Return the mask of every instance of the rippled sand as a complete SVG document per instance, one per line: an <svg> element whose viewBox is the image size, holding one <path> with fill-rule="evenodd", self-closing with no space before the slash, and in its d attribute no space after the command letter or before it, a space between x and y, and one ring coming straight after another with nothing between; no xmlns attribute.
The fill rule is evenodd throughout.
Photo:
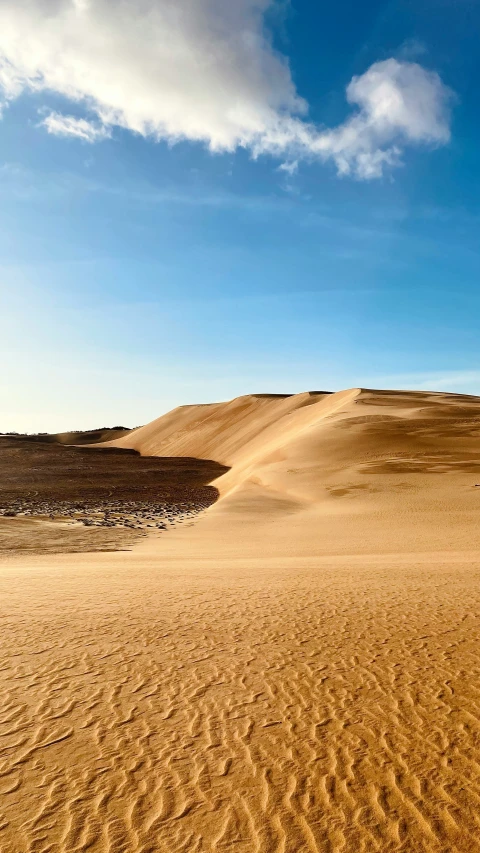
<svg viewBox="0 0 480 853"><path fill-rule="evenodd" d="M480 849L480 705L479 658L480 564L473 555L334 558L248 561L154 560L140 548L136 555L97 555L88 562L72 555L66 572L63 558L40 558L24 569L14 560L2 570L2 643L4 650L1 684L0 849L6 853L38 851L257 851L476 851Z"/></svg>

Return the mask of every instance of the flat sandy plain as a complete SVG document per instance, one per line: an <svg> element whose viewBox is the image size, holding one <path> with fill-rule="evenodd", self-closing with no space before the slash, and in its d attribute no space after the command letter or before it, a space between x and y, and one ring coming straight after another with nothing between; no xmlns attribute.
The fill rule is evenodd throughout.
<svg viewBox="0 0 480 853"><path fill-rule="evenodd" d="M227 853L355 853L480 851L480 487L480 399L458 395L354 390L328 395L320 393L281 397L255 395L212 406L185 407L114 441L143 453L213 460L229 469L213 483L221 498L191 527L151 532L127 550L114 553L6 554L0 560L2 656L0 722L0 850L4 853L123 853ZM2 519L10 528L22 519Z"/></svg>

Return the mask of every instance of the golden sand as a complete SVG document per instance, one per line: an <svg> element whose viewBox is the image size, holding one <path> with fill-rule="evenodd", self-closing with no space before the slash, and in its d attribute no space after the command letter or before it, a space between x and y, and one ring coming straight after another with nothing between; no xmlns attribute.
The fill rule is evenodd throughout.
<svg viewBox="0 0 480 853"><path fill-rule="evenodd" d="M176 452L212 458L213 431L219 448L217 461L232 467L217 483L222 497L194 527L149 536L126 553L5 556L0 564L2 662L0 720L0 850L4 853L123 853L227 853L371 853L448 853L480 851L480 559L479 555L480 399L451 395L349 391L297 406L294 398L243 398L243 438L235 444L233 419L219 414L210 432L202 419L189 427L189 446ZM267 415L266 399L286 410ZM262 417L254 430L256 399Z"/></svg>

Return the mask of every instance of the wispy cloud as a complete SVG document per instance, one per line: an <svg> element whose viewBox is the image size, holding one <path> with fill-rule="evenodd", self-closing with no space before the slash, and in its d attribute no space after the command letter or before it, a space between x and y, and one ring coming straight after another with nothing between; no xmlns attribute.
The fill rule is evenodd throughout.
<svg viewBox="0 0 480 853"><path fill-rule="evenodd" d="M291 177L298 171L298 160L294 160L292 161L287 161L281 164L278 168L278 170L285 173Z"/></svg>
<svg viewBox="0 0 480 853"><path fill-rule="evenodd" d="M50 134L62 137L71 137L79 139L89 143L93 143L111 136L111 129L107 126L89 121L85 119L68 116L55 112L51 112L42 120L40 124L45 127Z"/></svg>
<svg viewBox="0 0 480 853"><path fill-rule="evenodd" d="M413 62L390 59L374 64L363 74L351 80L345 94L353 110L344 123L332 129L322 129L307 121L307 104L295 89L287 59L274 50L264 22L274 0L195 0L125 0L121 4L105 0L2 0L0 7L0 90L5 104L26 90L55 92L87 107L95 122L52 113L43 123L49 132L95 141L108 137L115 125L155 139L201 141L214 152L248 148L254 156L269 154L289 163L306 158L333 162L339 174L364 179L380 178L385 169L400 165L406 145L442 145L448 141L451 94L438 75Z"/></svg>

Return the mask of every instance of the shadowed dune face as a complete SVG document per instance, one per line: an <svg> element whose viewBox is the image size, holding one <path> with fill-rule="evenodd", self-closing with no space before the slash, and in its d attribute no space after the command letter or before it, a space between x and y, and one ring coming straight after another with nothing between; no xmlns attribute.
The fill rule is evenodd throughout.
<svg viewBox="0 0 480 853"><path fill-rule="evenodd" d="M113 550L131 545L139 535L135 531L153 527L163 529L176 521L187 520L216 501L219 492L208 484L226 470L223 465L204 459L143 457L133 450L99 447L91 448L63 446L55 442L2 437L0 441L0 553L27 551L54 553L60 551ZM61 523L52 525L51 519Z"/></svg>
<svg viewBox="0 0 480 853"><path fill-rule="evenodd" d="M205 496L210 495L213 501L217 490L207 485L227 470L223 466L210 460L189 458L144 458L137 451L112 448L59 446L49 443L25 442L21 439L0 438L0 502L15 499L40 499L58 498L72 501L111 497L128 500L169 497L186 497L195 489L205 489Z"/></svg>

